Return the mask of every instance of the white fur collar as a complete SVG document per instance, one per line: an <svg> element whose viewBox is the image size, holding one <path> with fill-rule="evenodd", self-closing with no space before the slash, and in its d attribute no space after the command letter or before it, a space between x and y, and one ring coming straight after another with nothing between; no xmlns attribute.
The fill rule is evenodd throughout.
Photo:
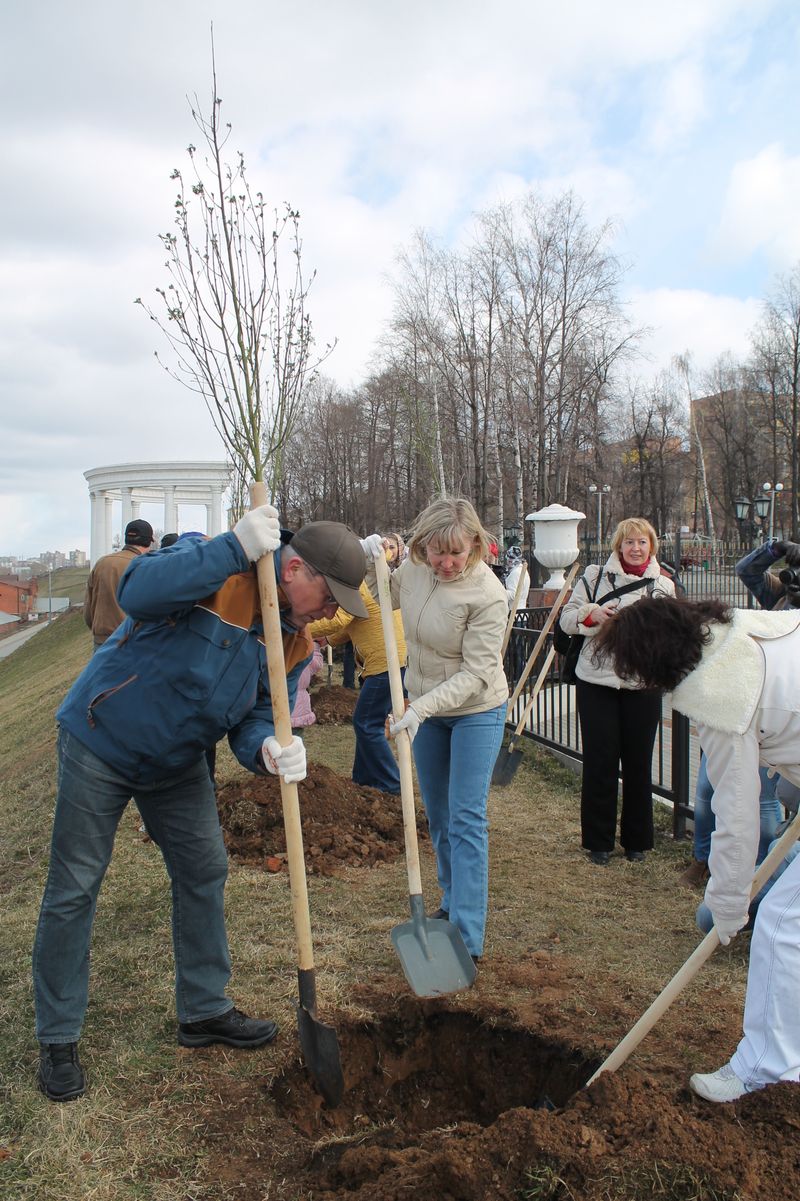
<svg viewBox="0 0 800 1201"><path fill-rule="evenodd" d="M781 637L795 630L800 622L798 610L776 611L734 610L732 623L711 625L712 642L704 649L700 664L677 686L672 695L673 707L690 718L721 732L743 734L749 726L761 695L764 681L764 657L757 640Z"/></svg>

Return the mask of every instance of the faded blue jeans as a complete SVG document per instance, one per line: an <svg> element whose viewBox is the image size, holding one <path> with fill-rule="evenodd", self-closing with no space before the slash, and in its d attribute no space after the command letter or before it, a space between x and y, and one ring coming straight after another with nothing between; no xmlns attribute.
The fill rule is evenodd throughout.
<svg viewBox="0 0 800 1201"><path fill-rule="evenodd" d="M437 863L438 882L442 891L441 906L461 932L468 951L474 956L482 955L488 904L488 838L487 801L492 772L502 743L507 705L486 711L457 717L430 717L422 723L413 743L417 773Z"/></svg>
<svg viewBox="0 0 800 1201"><path fill-rule="evenodd" d="M58 790L52 838L50 865L34 946L33 969L37 1038L44 1043L78 1042L88 1001L90 940L98 893L111 857L117 826L132 795L164 859L172 886L172 926L176 979L176 1005L179 1022L193 1022L221 1015L232 1007L224 992L231 974L222 900L227 873L227 858L207 764L203 757L183 772L147 785L133 783L118 774L62 728L58 743Z"/></svg>
<svg viewBox="0 0 800 1201"><path fill-rule="evenodd" d="M358 700L353 715L353 723L356 739L352 778L355 783L369 786L391 794L400 795L400 779L398 766L385 732L386 718L392 707L389 671L363 678Z"/></svg>

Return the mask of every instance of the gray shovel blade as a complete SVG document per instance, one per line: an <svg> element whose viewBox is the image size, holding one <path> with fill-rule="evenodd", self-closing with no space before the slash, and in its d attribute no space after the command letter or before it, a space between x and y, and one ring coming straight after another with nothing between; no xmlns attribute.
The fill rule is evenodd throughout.
<svg viewBox="0 0 800 1201"><path fill-rule="evenodd" d="M316 1087L329 1108L335 1108L341 1101L345 1089L338 1040L334 1028L320 1021L316 1015L316 996L314 972L300 969L298 975L300 986L300 999L297 1008L299 1037L305 1065Z"/></svg>
<svg viewBox="0 0 800 1201"><path fill-rule="evenodd" d="M476 966L457 927L448 920L426 918L421 895L410 895L411 920L395 927L390 934L409 985L417 996L434 997L463 990L473 985L476 975Z"/></svg>
<svg viewBox="0 0 800 1201"><path fill-rule="evenodd" d="M524 756L522 751L513 748L513 741L507 749L501 749L494 767L491 782L494 786L504 786L511 783Z"/></svg>

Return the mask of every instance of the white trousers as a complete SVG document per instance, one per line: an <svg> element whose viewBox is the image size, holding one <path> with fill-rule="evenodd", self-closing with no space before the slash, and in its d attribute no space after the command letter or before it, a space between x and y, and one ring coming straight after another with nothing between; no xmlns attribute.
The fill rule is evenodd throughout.
<svg viewBox="0 0 800 1201"><path fill-rule="evenodd" d="M800 856L797 856L759 904L752 938L743 1025L744 1034L731 1060L732 1068L750 1091L781 1081L800 1081Z"/></svg>

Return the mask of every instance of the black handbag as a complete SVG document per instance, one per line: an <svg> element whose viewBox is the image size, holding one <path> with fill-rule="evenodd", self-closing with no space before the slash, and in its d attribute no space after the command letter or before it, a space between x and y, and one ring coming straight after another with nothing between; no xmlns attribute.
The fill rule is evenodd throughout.
<svg viewBox="0 0 800 1201"><path fill-rule="evenodd" d="M568 634L561 628L560 615L553 627L553 645L560 658L560 682L566 684L573 684L577 681L576 668L579 656L586 636L582 634ZM603 598L603 603L646 586L652 591L655 581L651 579L641 579L619 588L615 588ZM581 577L588 599L594 604L603 574L602 568L598 575L591 597L588 592L585 576ZM613 575L609 572L609 578L613 585Z"/></svg>

